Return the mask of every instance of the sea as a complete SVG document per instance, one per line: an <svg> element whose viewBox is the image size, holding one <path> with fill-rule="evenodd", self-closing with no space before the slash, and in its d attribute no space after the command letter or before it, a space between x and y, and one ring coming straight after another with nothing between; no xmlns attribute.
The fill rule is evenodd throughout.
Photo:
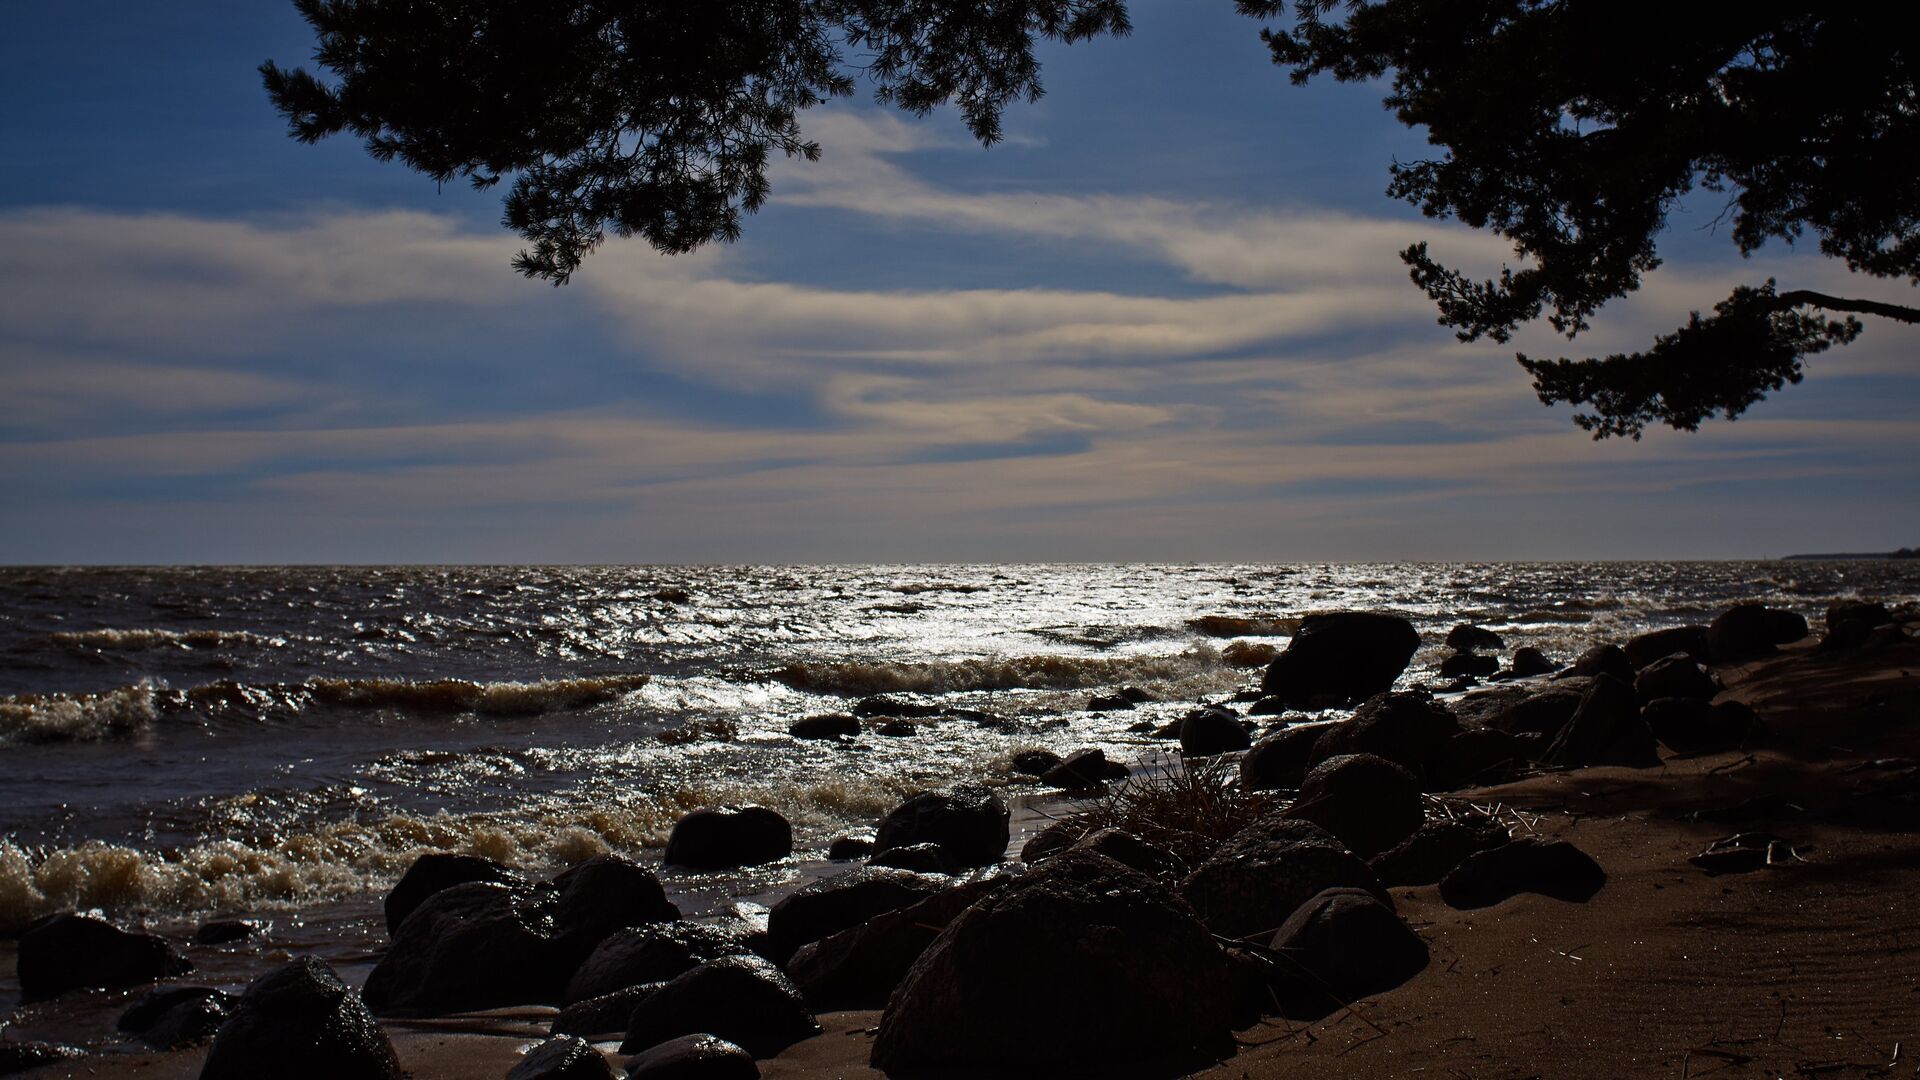
<svg viewBox="0 0 1920 1080"><path fill-rule="evenodd" d="M831 839L865 832L906 794L967 781L994 785L1016 800L1037 787L1008 764L1017 750L1100 748L1124 763L1163 761L1169 744L1145 730L1256 685L1263 664L1311 611L1364 610L1401 613L1420 629L1424 644L1403 680L1432 681L1448 628L1470 622L1565 661L1592 643L1709 618L1733 603L1753 599L1818 617L1837 598L1920 601L1920 561L1398 564L79 568L0 568L0 930L58 909L93 910L120 921L164 926L222 914L300 922L326 910L362 913L421 852L477 852L539 875L609 850L655 864L675 819L695 807L752 802L778 809L795 825L795 858L755 870L699 874L662 868L670 894L692 912L775 896L821 866ZM848 709L876 694L938 711L903 733L824 743L789 736L795 719ZM1153 700L1128 711L1090 711L1092 697L1135 687Z"/></svg>

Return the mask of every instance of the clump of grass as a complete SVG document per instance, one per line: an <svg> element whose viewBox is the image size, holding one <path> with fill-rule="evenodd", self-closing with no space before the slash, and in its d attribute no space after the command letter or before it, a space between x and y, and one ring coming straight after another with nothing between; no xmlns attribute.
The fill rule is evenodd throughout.
<svg viewBox="0 0 1920 1080"><path fill-rule="evenodd" d="M1164 848L1189 867L1205 860L1219 844L1268 812L1285 805L1286 800L1270 792L1245 790L1238 784L1236 761L1213 756L1191 761L1176 755L1126 780L1062 821L1081 835L1112 827Z"/></svg>

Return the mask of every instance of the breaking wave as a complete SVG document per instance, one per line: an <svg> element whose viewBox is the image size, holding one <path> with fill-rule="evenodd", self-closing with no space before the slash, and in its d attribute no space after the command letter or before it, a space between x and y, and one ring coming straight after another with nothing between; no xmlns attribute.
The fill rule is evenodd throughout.
<svg viewBox="0 0 1920 1080"><path fill-rule="evenodd" d="M1220 653L1204 646L1174 655L1123 657L1089 657L1049 655L928 662L799 662L780 668L770 677L797 690L852 696L907 692L928 694L1017 689L1075 690L1131 682L1176 681L1222 666Z"/></svg>
<svg viewBox="0 0 1920 1080"><path fill-rule="evenodd" d="M1289 636L1297 632L1302 622L1297 618L1238 617L1210 615L1189 620L1188 626L1198 633L1211 637L1229 638L1247 636Z"/></svg>
<svg viewBox="0 0 1920 1080"><path fill-rule="evenodd" d="M469 712L486 715L534 715L546 712L570 710L603 703L645 686L651 680L648 674L617 675L540 681L481 683L458 679L416 681L393 679L313 679L302 685L318 703L359 708L390 708L419 712Z"/></svg>
<svg viewBox="0 0 1920 1080"><path fill-rule="evenodd" d="M146 727L156 719L155 688L149 685L134 685L97 693L67 694L31 694L0 698L0 742L70 742L99 740L125 735Z"/></svg>
<svg viewBox="0 0 1920 1080"><path fill-rule="evenodd" d="M284 646L287 640L243 631L205 629L186 631L145 628L131 629L105 629L52 633L52 640L67 645L124 650L135 650L167 647L200 648L237 645Z"/></svg>

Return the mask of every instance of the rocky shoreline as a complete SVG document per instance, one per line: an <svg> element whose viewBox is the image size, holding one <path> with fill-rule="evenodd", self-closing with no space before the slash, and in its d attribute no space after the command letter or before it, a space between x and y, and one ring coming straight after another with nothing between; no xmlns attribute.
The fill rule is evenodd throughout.
<svg viewBox="0 0 1920 1080"><path fill-rule="evenodd" d="M1593 647L1563 666L1524 648L1501 661L1498 635L1461 625L1427 684L1394 692L1421 640L1405 619L1356 611L1309 616L1249 691L1150 729L1181 749L1176 765L1130 770L1095 751L1061 756L1038 749L1013 765L1076 797L1054 822L1014 847L1013 811L995 792L964 783L904 800L868 836L843 837L833 855L861 864L803 886L765 910L683 920L652 869L616 855L597 856L541 882L474 855L422 857L386 897L388 939L361 978L308 956L283 955L244 921L202 926L196 948L249 950L272 966L238 996L195 982L179 944L68 912L35 922L12 945L23 999L117 1001L119 1028L159 1051L83 1055L55 1043L0 1039L0 1072L39 1076L614 1077L864 1075L1181 1075L1216 1067L1259 1075L1343 1075L1448 1062L1448 1047L1515 1075L1598 1075L1607 1056L1545 1064L1410 1021L1391 1031L1372 1016L1382 1003L1434 994L1438 966L1502 962L1511 944L1477 953L1465 929L1495 920L1504 934L1555 934L1571 919L1690 918L1690 908L1639 896L1613 911L1624 880L1678 897L1699 882L1736 876L1788 883L1884 835L1898 853L1919 826L1920 662L1916 614L1864 602L1835 605L1819 631L1793 613L1740 604L1705 626L1671 628ZM756 865L792 855L792 828L766 807L708 807L676 825L665 862L692 869ZM904 697L798 722L795 736L839 739L928 720ZM1883 979L1885 1044L1920 1035L1919 966ZM1708 1043L1682 1050L1684 1075L1763 1060L1758 1044ZM1649 860L1640 839L1703 841L1684 858ZM1328 1060L1323 1042L1356 1049L1398 1053L1393 1062ZM1477 1023L1511 1027L1503 998ZM1576 946L1560 950L1565 970L1587 962ZM1130 708L1124 690L1092 707ZM1657 937L1665 925L1612 929Z"/></svg>

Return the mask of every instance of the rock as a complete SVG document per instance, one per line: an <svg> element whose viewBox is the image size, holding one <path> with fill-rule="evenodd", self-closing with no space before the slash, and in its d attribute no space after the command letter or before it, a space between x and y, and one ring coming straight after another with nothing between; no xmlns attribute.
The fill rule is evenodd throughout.
<svg viewBox="0 0 1920 1080"><path fill-rule="evenodd" d="M1474 853L1508 843L1510 837L1505 827L1487 816L1459 820L1430 821L1396 847L1369 860L1368 864L1384 887L1420 886L1435 884Z"/></svg>
<svg viewBox="0 0 1920 1080"><path fill-rule="evenodd" d="M1471 653L1482 649L1496 651L1503 649L1506 645L1498 633L1477 626L1466 624L1458 624L1446 636L1444 644L1459 653Z"/></svg>
<svg viewBox="0 0 1920 1080"><path fill-rule="evenodd" d="M1264 696L1255 698L1248 710L1248 715L1282 715L1290 710L1284 698Z"/></svg>
<svg viewBox="0 0 1920 1080"><path fill-rule="evenodd" d="M1238 717L1230 710L1217 706L1207 706L1190 712L1181 720L1178 735L1183 753L1190 757L1209 756L1247 749L1251 744L1251 739Z"/></svg>
<svg viewBox="0 0 1920 1080"><path fill-rule="evenodd" d="M1264 695L1280 698L1293 707L1308 708L1350 704L1390 690L1419 646L1419 634L1405 618L1377 613L1346 612L1306 616L1284 652L1268 666L1261 688Z"/></svg>
<svg viewBox="0 0 1920 1080"><path fill-rule="evenodd" d="M73 989L130 987L188 973L194 966L161 937L124 931L102 919L62 912L32 922L17 940L16 968L22 1003L46 1000Z"/></svg>
<svg viewBox="0 0 1920 1080"><path fill-rule="evenodd" d="M1135 686L1124 686L1117 692L1119 696L1134 704L1142 704L1152 702L1156 699L1145 690Z"/></svg>
<svg viewBox="0 0 1920 1080"><path fill-rule="evenodd" d="M1297 909L1272 937L1268 946L1283 958L1275 991L1284 1013L1294 1019L1316 1019L1343 1005L1397 987L1424 969L1429 959L1428 946L1390 908L1364 889L1336 888L1319 893Z"/></svg>
<svg viewBox="0 0 1920 1080"><path fill-rule="evenodd" d="M742 807L703 808L692 811L675 823L664 854L664 864L697 869L721 869L768 863L784 858L792 853L792 830L787 818L764 806L751 805Z"/></svg>
<svg viewBox="0 0 1920 1080"><path fill-rule="evenodd" d="M953 874L956 869L947 857L944 849L935 843L927 842L889 849L875 854L869 860L870 865L896 868L926 874Z"/></svg>
<svg viewBox="0 0 1920 1080"><path fill-rule="evenodd" d="M811 716L794 721L789 727L789 735L802 739L831 739L856 737L861 733L860 719L850 713L830 713Z"/></svg>
<svg viewBox="0 0 1920 1080"><path fill-rule="evenodd" d="M1854 649L1865 645L1877 629L1894 623L1894 616L1884 604L1858 601L1842 601L1829 607L1825 615L1826 632L1818 646L1823 651Z"/></svg>
<svg viewBox="0 0 1920 1080"><path fill-rule="evenodd" d="M903 718L927 718L941 715L943 710L939 706L923 704L903 699L884 696L871 696L858 701L851 711L858 718L881 716Z"/></svg>
<svg viewBox="0 0 1920 1080"><path fill-rule="evenodd" d="M1620 647L1612 644L1600 644L1591 647L1580 654L1566 670L1561 673L1562 677L1593 677L1606 674L1629 684L1633 681L1637 670Z"/></svg>
<svg viewBox="0 0 1920 1080"><path fill-rule="evenodd" d="M638 1053L674 1037L706 1033L735 1043L757 1058L771 1057L795 1042L821 1033L799 990L781 971L760 957L734 956L709 961L678 976L637 1004L620 1052Z"/></svg>
<svg viewBox="0 0 1920 1080"><path fill-rule="evenodd" d="M774 904L768 920L769 957L782 964L803 945L860 924L876 916L912 904L951 887L951 880L892 868L869 866L810 883Z"/></svg>
<svg viewBox="0 0 1920 1080"><path fill-rule="evenodd" d="M569 978L561 1002L569 1005L637 985L668 980L706 960L751 952L749 937L740 926L684 922L651 924L619 930L604 939Z"/></svg>
<svg viewBox="0 0 1920 1080"><path fill-rule="evenodd" d="M1010 838L1009 813L1006 804L985 787L964 784L956 786L949 794L925 793L911 797L886 815L877 829L875 855L896 848L931 842L943 847L951 864L960 867L988 865L1003 860Z"/></svg>
<svg viewBox="0 0 1920 1080"><path fill-rule="evenodd" d="M1049 751L1035 748L1016 751L1009 760L1013 771L1030 776L1043 777L1050 771L1062 763L1062 757Z"/></svg>
<svg viewBox="0 0 1920 1080"><path fill-rule="evenodd" d="M195 1045L211 1039L230 1013L236 998L211 987L171 987L149 992L121 1015L116 1024L117 1030L135 1035L155 1048L164 1049Z"/></svg>
<svg viewBox="0 0 1920 1080"><path fill-rule="evenodd" d="M1438 668L1439 677L1448 679L1469 676L1484 677L1493 675L1500 669L1497 657L1464 652L1457 652L1442 660Z"/></svg>
<svg viewBox="0 0 1920 1080"><path fill-rule="evenodd" d="M551 895L532 887L491 882L471 882L443 889L428 897L398 928L392 946L368 976L362 993L368 1006L381 1015L420 1015L559 1001L571 966L560 956L552 937Z"/></svg>
<svg viewBox="0 0 1920 1080"><path fill-rule="evenodd" d="M303 956L256 979L236 1002L231 1015L218 1032L200 1074L201 1080L363 1080L403 1080L404 1075L389 1039L361 1000L324 961ZM498 885L468 884L460 888L503 888Z"/></svg>
<svg viewBox="0 0 1920 1080"><path fill-rule="evenodd" d="M240 919L212 920L197 927L193 940L196 945L215 946L237 943L250 940L264 933L265 926L257 920Z"/></svg>
<svg viewBox="0 0 1920 1080"><path fill-rule="evenodd" d="M659 880L651 870L623 856L609 854L593 857L556 876L543 887L555 893L552 912L555 941L566 955L565 966L571 971L608 935L620 929L655 922L672 922L681 918L678 909L667 900Z"/></svg>
<svg viewBox="0 0 1920 1080"><path fill-rule="evenodd" d="M507 885L524 883L522 878L498 862L477 856L452 853L428 853L417 858L386 896L384 908L388 933L392 935L415 909L430 896L452 886L473 882L491 882Z"/></svg>
<svg viewBox="0 0 1920 1080"><path fill-rule="evenodd" d="M1720 687L1706 670L1689 657L1677 654L1656 660L1642 668L1634 682L1635 693L1642 703L1659 698L1692 698L1708 701L1718 694Z"/></svg>
<svg viewBox="0 0 1920 1080"><path fill-rule="evenodd" d="M1003 873L962 883L904 908L894 910L800 948L785 967L812 1007L821 1009L881 1008L924 950L953 919L987 893L1013 879Z"/></svg>
<svg viewBox="0 0 1920 1080"><path fill-rule="evenodd" d="M1523 647L1514 651L1510 663L1509 674L1514 677L1528 677L1551 674L1559 670L1559 666L1537 647Z"/></svg>
<svg viewBox="0 0 1920 1080"><path fill-rule="evenodd" d="M1135 706L1135 702L1118 694L1110 695L1096 695L1090 698L1087 705L1087 710L1097 712L1120 711L1131 711Z"/></svg>
<svg viewBox="0 0 1920 1080"><path fill-rule="evenodd" d="M1700 625L1685 625L1646 632L1629 639L1622 648L1632 666L1638 669L1673 654L1684 654L1699 664L1710 662L1711 654L1708 643L1708 628Z"/></svg>
<svg viewBox="0 0 1920 1080"><path fill-rule="evenodd" d="M1648 703L1642 710L1642 718L1655 738L1675 753L1690 754L1720 752L1739 748L1762 731L1758 719L1747 706L1737 702L1726 702L1715 706L1697 698L1658 698Z"/></svg>
<svg viewBox="0 0 1920 1080"><path fill-rule="evenodd" d="M0 1041L0 1076L7 1076L65 1062L76 1061L86 1056L86 1052L80 1048L68 1045L38 1041L16 1041L7 1039Z"/></svg>
<svg viewBox="0 0 1920 1080"><path fill-rule="evenodd" d="M1337 725L1328 723L1291 726L1264 737L1252 746L1242 758L1240 764L1240 784L1247 790L1297 789L1304 777L1319 739Z"/></svg>
<svg viewBox="0 0 1920 1080"><path fill-rule="evenodd" d="M873 844L871 837L845 836L834 839L829 846L827 854L830 861L850 861L863 860L872 854Z"/></svg>
<svg viewBox="0 0 1920 1080"><path fill-rule="evenodd" d="M557 1035L574 1035L599 1041L605 1037L617 1034L623 1037L633 1012L640 1002L665 985L665 980L635 985L573 1003L560 1010L550 1025L551 1033Z"/></svg>
<svg viewBox="0 0 1920 1080"><path fill-rule="evenodd" d="M668 1040L630 1059L625 1067L628 1080L758 1080L760 1073L752 1055L739 1045L711 1035L691 1034Z"/></svg>
<svg viewBox="0 0 1920 1080"><path fill-rule="evenodd" d="M1084 828L1069 821L1058 821L1044 828L1025 842L1020 853L1020 861L1024 864L1034 864L1071 847L1086 832Z"/></svg>
<svg viewBox="0 0 1920 1080"><path fill-rule="evenodd" d="M1183 868L1173 853L1157 845L1115 828L1102 828L1089 833L1075 842L1070 850L1088 851L1104 856L1151 877L1164 879L1183 873Z"/></svg>
<svg viewBox="0 0 1920 1080"><path fill-rule="evenodd" d="M1708 628L1708 646L1715 663L1735 662L1771 654L1777 645L1798 641L1808 636L1809 629L1805 618L1794 612L1772 608L1756 603L1736 605L1715 618Z"/></svg>
<svg viewBox="0 0 1920 1080"><path fill-rule="evenodd" d="M1454 790L1463 787L1497 783L1507 778L1528 759L1526 749L1516 736L1492 729L1464 730L1451 738L1430 755L1428 785L1431 790Z"/></svg>
<svg viewBox="0 0 1920 1080"><path fill-rule="evenodd" d="M1574 715L1592 682L1588 677L1554 682L1495 712L1486 722L1486 728L1517 736L1532 735L1544 736L1549 741L1557 735Z"/></svg>
<svg viewBox="0 0 1920 1080"><path fill-rule="evenodd" d="M1323 761L1306 774L1297 799L1286 811L1288 816L1313 822L1326 830L1362 859L1396 846L1419 829L1425 816L1419 781L1403 766L1370 753L1341 754Z"/></svg>
<svg viewBox="0 0 1920 1080"><path fill-rule="evenodd" d="M1380 886L1371 870L1331 834L1312 822L1270 813L1225 841L1181 883L1180 893L1212 932L1225 937L1245 937L1278 929L1298 906L1326 888L1349 886L1378 891Z"/></svg>
<svg viewBox="0 0 1920 1080"><path fill-rule="evenodd" d="M1634 692L1628 684L1609 675L1603 675L1595 678L1573 716L1549 746L1542 760L1549 764L1571 767L1598 765L1618 765L1632 767L1650 767L1659 765L1660 761L1652 734L1640 716Z"/></svg>
<svg viewBox="0 0 1920 1080"><path fill-rule="evenodd" d="M1566 841L1548 842L1532 837L1525 837L1473 854L1440 880L1441 899L1455 908L1467 909L1491 906L1523 892L1533 892L1569 902L1586 902L1605 885L1606 873L1586 854Z"/></svg>
<svg viewBox="0 0 1920 1080"><path fill-rule="evenodd" d="M1107 780L1123 779L1129 775L1125 766L1108 761L1103 751L1095 747L1075 752L1041 776L1043 784L1071 791L1086 791L1102 788Z"/></svg>
<svg viewBox="0 0 1920 1080"><path fill-rule="evenodd" d="M1319 739L1312 754L1314 764L1342 754L1369 753L1400 764L1419 779L1426 778L1433 753L1461 730L1459 723L1445 707L1416 692L1379 694L1363 703L1349 720L1332 728Z"/></svg>
<svg viewBox="0 0 1920 1080"><path fill-rule="evenodd" d="M902 719L889 719L882 722L876 730L877 734L885 737L894 738L913 737L919 735L922 729L920 724L914 721Z"/></svg>
<svg viewBox="0 0 1920 1080"><path fill-rule="evenodd" d="M892 1074L924 1067L997 1072L1013 1061L1024 1071L1049 1074L1139 1067L1150 1061L1215 1059L1233 1053L1229 1025L1234 1008L1227 960L1187 906L1152 879L1099 855L1077 850L1063 854L977 902L947 926L915 963L883 1014L870 1058L873 1067ZM1048 990L1043 1008L1027 992L1035 986Z"/></svg>
<svg viewBox="0 0 1920 1080"><path fill-rule="evenodd" d="M614 1072L601 1053L579 1037L561 1035L535 1046L507 1073L507 1080L614 1080Z"/></svg>

